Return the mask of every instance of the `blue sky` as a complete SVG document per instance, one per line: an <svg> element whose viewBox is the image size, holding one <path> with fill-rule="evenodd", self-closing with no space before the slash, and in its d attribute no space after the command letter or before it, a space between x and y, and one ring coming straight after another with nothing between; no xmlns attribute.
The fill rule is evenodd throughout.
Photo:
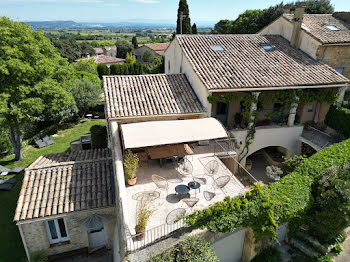
<svg viewBox="0 0 350 262"><path fill-rule="evenodd" d="M79 22L115 22L129 20L137 20L142 19L162 21L175 21L177 12L178 0L0 0L0 16L7 16L13 19L24 21L63 20L73 20ZM262 9L281 2L281 0L248 0L244 1L240 0L187 0L190 7L190 14L192 21L196 22L211 21L215 22L221 19L234 19L246 9ZM334 6L336 11L350 11L350 7L349 0L331 0Z"/></svg>

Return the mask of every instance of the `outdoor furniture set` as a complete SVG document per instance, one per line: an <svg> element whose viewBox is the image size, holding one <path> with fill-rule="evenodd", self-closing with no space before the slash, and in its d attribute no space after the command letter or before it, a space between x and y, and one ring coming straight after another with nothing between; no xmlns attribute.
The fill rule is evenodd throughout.
<svg viewBox="0 0 350 262"><path fill-rule="evenodd" d="M40 138L39 136L35 136L34 135L33 140L38 147L38 148L42 148L56 143L53 141L55 140L51 139L48 135L44 135Z"/></svg>
<svg viewBox="0 0 350 262"><path fill-rule="evenodd" d="M20 173L24 168L20 167L12 167L11 169L7 168L4 167L0 165L0 190L10 190L12 189L16 182L16 178L12 177L7 177L7 176L15 173L16 174Z"/></svg>

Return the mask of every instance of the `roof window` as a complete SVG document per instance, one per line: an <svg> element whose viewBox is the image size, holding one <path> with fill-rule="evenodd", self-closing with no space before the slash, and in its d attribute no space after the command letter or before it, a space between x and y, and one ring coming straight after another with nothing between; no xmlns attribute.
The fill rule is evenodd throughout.
<svg viewBox="0 0 350 262"><path fill-rule="evenodd" d="M220 45L211 45L211 48L215 51L224 51L224 48Z"/></svg>
<svg viewBox="0 0 350 262"><path fill-rule="evenodd" d="M275 49L269 44L261 44L261 48L262 47L267 51L271 51Z"/></svg>
<svg viewBox="0 0 350 262"><path fill-rule="evenodd" d="M340 29L338 27L331 25L325 25L323 26L330 30L335 31L339 31Z"/></svg>

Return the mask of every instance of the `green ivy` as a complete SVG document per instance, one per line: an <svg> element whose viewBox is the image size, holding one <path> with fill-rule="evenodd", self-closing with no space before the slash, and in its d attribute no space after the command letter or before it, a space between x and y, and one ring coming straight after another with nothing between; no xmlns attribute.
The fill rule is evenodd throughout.
<svg viewBox="0 0 350 262"><path fill-rule="evenodd" d="M331 107L326 116L325 123L332 128L343 134L347 137L350 137L350 109L341 107L331 106Z"/></svg>
<svg viewBox="0 0 350 262"><path fill-rule="evenodd" d="M206 228L210 231L215 232L231 232L240 227L251 227L254 231L257 240L269 238L276 239L276 227L281 223L293 221L304 221L308 205L312 203L313 197L311 192L313 181L323 174L324 170L332 166L340 166L350 163L350 139L326 148L305 160L291 173L284 177L279 181L273 183L262 187L258 186L244 196L234 197L236 198L226 197L223 201L218 202L206 209L202 210L197 210L193 213L185 217L188 224L195 227Z"/></svg>

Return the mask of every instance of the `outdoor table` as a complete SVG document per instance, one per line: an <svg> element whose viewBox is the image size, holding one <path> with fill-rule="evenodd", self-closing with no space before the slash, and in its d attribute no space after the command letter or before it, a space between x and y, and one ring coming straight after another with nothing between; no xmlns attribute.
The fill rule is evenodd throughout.
<svg viewBox="0 0 350 262"><path fill-rule="evenodd" d="M139 201L152 201L160 197L160 193L156 191L148 191L144 192L141 192L137 193L132 196L133 199Z"/></svg>
<svg viewBox="0 0 350 262"><path fill-rule="evenodd" d="M190 188L186 185L179 185L175 187L176 194L177 193L181 195L186 195L190 190Z"/></svg>
<svg viewBox="0 0 350 262"><path fill-rule="evenodd" d="M196 182L197 181L191 181L193 182L189 182L188 185L189 188L195 190L195 196L196 194L197 188L199 191L200 194L200 185L201 187L200 183Z"/></svg>

